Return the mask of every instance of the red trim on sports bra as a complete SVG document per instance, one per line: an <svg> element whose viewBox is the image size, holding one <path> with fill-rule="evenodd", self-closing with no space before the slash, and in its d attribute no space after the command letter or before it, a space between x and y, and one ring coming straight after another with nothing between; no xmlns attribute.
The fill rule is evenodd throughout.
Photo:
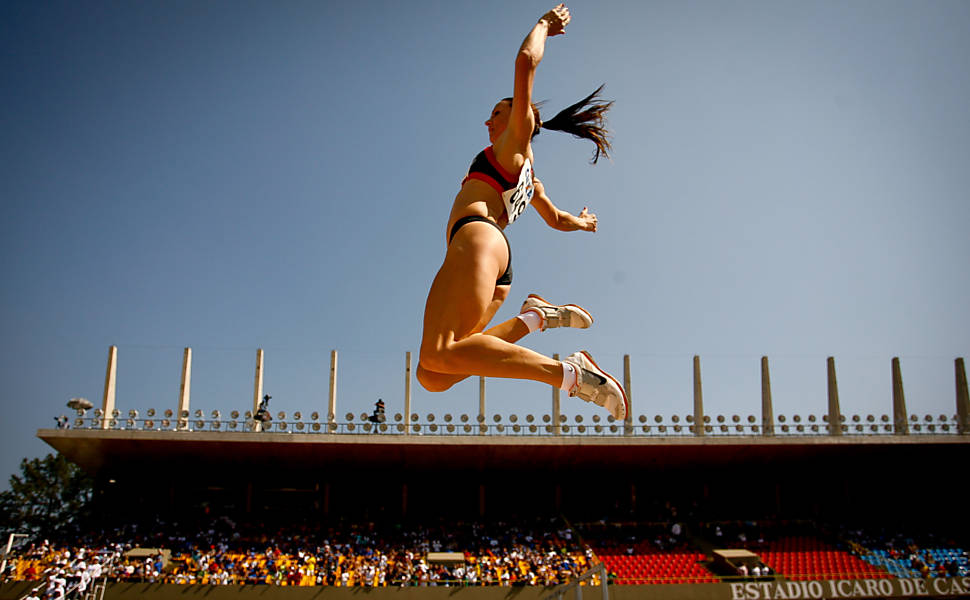
<svg viewBox="0 0 970 600"><path fill-rule="evenodd" d="M462 185L470 179L475 179L487 183L501 195L505 192L501 184L492 177L486 174L478 172L474 172L467 175L462 182Z"/></svg>
<svg viewBox="0 0 970 600"><path fill-rule="evenodd" d="M484 150L486 157L492 166L507 180L511 182L513 187L514 187L518 178L517 174L513 174L504 169L497 159L494 154L493 146L489 146Z"/></svg>

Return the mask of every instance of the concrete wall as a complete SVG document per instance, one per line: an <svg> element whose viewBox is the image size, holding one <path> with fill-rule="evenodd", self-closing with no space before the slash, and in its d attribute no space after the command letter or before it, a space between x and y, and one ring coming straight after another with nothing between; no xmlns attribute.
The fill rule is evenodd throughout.
<svg viewBox="0 0 970 600"><path fill-rule="evenodd" d="M115 583L108 586L104 600L294 600L309 599L334 600L541 600L552 593L554 588L534 587L409 587L403 588L391 587L375 589L367 588L306 587L248 586L219 586ZM723 585L652 585L648 586L609 586L610 600L657 599L697 599L730 598L730 588ZM35 583L0 584L0 600L20 600ZM602 590L598 587L582 587L582 597L586 600L602 600ZM722 588L722 593L713 595L703 588ZM577 596L570 590L562 600L573 600Z"/></svg>
<svg viewBox="0 0 970 600"><path fill-rule="evenodd" d="M614 586L608 588L610 600L774 600L778 599L821 600L827 598L849 599L923 597L968 597L970 593L970 576L953 578L813 581L784 581L719 584ZM340 600L544 600L554 592L554 588L530 587L456 587L357 588L249 586L218 586L116 583L109 585L104 600L230 600L296 600L305 599ZM0 600L20 600L35 583L0 584ZM582 599L587 600L602 600L602 590L598 587L581 587ZM574 590L566 591L562 600L578 600Z"/></svg>

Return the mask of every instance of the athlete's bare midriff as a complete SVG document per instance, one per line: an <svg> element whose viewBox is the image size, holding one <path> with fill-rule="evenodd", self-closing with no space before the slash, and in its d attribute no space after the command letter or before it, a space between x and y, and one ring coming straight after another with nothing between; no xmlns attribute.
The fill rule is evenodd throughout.
<svg viewBox="0 0 970 600"><path fill-rule="evenodd" d="M502 199L490 185L477 180L469 180L464 183L456 197L450 214L446 231L446 243L453 226L459 219L470 216L479 216L487 218L496 224L502 230L509 224Z"/></svg>

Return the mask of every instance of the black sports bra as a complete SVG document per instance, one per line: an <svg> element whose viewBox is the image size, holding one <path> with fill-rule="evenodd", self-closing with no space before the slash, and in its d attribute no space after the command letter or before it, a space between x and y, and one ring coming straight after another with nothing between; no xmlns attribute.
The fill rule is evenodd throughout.
<svg viewBox="0 0 970 600"><path fill-rule="evenodd" d="M475 179L485 182L498 192L502 198L509 224L516 220L524 211L531 201L534 193L532 164L527 157L518 176L505 170L499 163L494 154L493 147L489 146L479 153L472 162L462 184L471 179Z"/></svg>
<svg viewBox="0 0 970 600"><path fill-rule="evenodd" d="M494 154L493 147L489 146L476 155L470 166L466 177L462 180L462 184L471 179L477 179L490 185L500 194L515 187L517 178L514 174L508 172L498 162Z"/></svg>

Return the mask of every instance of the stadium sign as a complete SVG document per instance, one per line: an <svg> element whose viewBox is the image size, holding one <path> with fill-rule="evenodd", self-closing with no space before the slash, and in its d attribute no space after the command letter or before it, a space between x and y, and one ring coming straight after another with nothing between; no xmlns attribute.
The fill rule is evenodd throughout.
<svg viewBox="0 0 970 600"><path fill-rule="evenodd" d="M794 582L790 581L730 583L731 600L817 600L938 596L959 596L970 594L970 577L950 578L813 581Z"/></svg>

